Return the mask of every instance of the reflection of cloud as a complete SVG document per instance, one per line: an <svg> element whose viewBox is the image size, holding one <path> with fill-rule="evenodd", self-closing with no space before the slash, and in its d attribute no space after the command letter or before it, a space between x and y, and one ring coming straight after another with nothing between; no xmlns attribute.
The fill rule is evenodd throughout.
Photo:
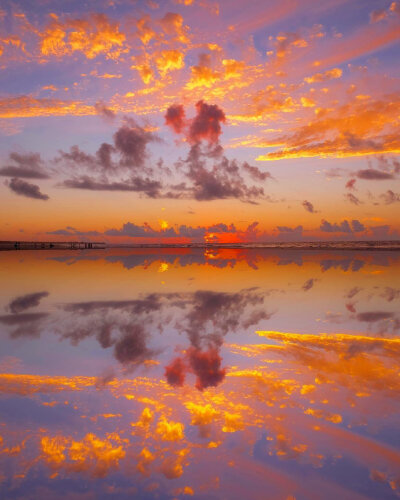
<svg viewBox="0 0 400 500"><path fill-rule="evenodd" d="M27 309L38 306L42 298L48 296L48 292L39 292L30 294L18 297L12 300L8 306L9 310L13 313L20 313Z"/></svg>
<svg viewBox="0 0 400 500"><path fill-rule="evenodd" d="M304 283L302 287L303 290L306 291L311 290L309 289L313 288L314 284L317 280L315 278L311 278Z"/></svg>

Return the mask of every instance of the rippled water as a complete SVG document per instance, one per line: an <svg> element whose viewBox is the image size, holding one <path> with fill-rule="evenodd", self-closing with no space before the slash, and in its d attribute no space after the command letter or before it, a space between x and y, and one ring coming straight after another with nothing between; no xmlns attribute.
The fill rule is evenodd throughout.
<svg viewBox="0 0 400 500"><path fill-rule="evenodd" d="M184 499L387 499L400 497L400 339L400 253L387 251L345 251L174 249L115 249L85 251L20 251L0 253L1 296L0 301L0 498L10 499Z"/></svg>

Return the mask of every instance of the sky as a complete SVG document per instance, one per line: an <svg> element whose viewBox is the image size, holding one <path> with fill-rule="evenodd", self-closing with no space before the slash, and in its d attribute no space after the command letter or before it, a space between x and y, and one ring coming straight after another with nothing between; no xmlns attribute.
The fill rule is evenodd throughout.
<svg viewBox="0 0 400 500"><path fill-rule="evenodd" d="M2 1L0 12L0 240L89 240L113 243L165 243L400 239L400 44L400 1L372 0L246 0L178 0L162 1L108 0L86 1L64 0Z"/></svg>

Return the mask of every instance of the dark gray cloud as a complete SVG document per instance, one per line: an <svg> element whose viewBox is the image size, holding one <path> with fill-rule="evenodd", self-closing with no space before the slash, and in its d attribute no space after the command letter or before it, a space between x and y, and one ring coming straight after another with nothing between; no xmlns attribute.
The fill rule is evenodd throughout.
<svg viewBox="0 0 400 500"><path fill-rule="evenodd" d="M245 162L241 163L236 160L230 160L223 155L223 149L219 143L219 139L222 132L221 124L226 122L226 118L222 109L216 105L210 105L200 100L196 105L196 116L190 120L186 118L184 109L182 105L176 104L168 108L165 118L166 123L177 133L184 133L187 140L191 145L187 158L176 165L177 169L186 177L190 184L183 183L172 188L171 197L178 197L177 193L181 193L181 197L189 197L201 201L207 201L217 199L236 198L247 202L264 197L264 188L258 185L248 187L245 176L249 177L254 181L259 183L272 178L271 174Z"/></svg>
<svg viewBox="0 0 400 500"><path fill-rule="evenodd" d="M302 205L306 211L310 212L311 213L316 213L316 212L312 203L306 200L305 199L302 203Z"/></svg>
<svg viewBox="0 0 400 500"><path fill-rule="evenodd" d="M366 312L360 313L356 316L359 321L371 323L389 319L394 317L394 313L392 312L376 311L372 312Z"/></svg>
<svg viewBox="0 0 400 500"><path fill-rule="evenodd" d="M49 199L49 196L41 192L39 186L34 184L29 183L19 178L12 178L6 185L14 192L19 195L35 199L43 200L45 201Z"/></svg>
<svg viewBox="0 0 400 500"><path fill-rule="evenodd" d="M264 196L264 188L260 186L248 186L243 176L246 171L254 179L256 176L258 181L271 177L269 173L263 173L256 167L252 167L246 163L242 164L234 160L230 160L221 154L220 148L211 152L220 158L214 161L211 167L206 163L210 153L203 149L200 144L195 144L191 148L187 158L184 162L179 165L183 167L183 172L186 178L191 181L191 186L186 194L199 201L207 201L217 199L235 198L245 201L253 200Z"/></svg>
<svg viewBox="0 0 400 500"><path fill-rule="evenodd" d="M68 188L96 191L114 191L137 192L146 194L149 198L156 198L160 196L161 182L147 178L134 177L120 182L102 182L88 176L83 176L79 178L65 180L61 185Z"/></svg>
<svg viewBox="0 0 400 500"><path fill-rule="evenodd" d="M146 131L146 130L138 125L134 120L130 119L126 124L119 128L117 132L114 135L114 143L116 150L120 153L121 157L120 161L122 165L130 167L143 167L148 156L147 149L147 145L151 142L157 141L159 140L157 136L151 132Z"/></svg>
<svg viewBox="0 0 400 500"><path fill-rule="evenodd" d="M29 294L15 298L9 303L8 308L11 312L17 314L22 312L30 308L38 306L41 300L49 295L45 290L44 292L40 292Z"/></svg>
<svg viewBox="0 0 400 500"><path fill-rule="evenodd" d="M9 160L10 164L6 165L0 169L0 176L19 178L46 179L50 177L44 169L44 165L39 153L34 153L22 154L15 152L9 153Z"/></svg>
<svg viewBox="0 0 400 500"><path fill-rule="evenodd" d="M370 180L388 180L393 179L395 178L393 174L388 172L383 171L370 168L366 169L363 169L356 172L355 174L359 179Z"/></svg>

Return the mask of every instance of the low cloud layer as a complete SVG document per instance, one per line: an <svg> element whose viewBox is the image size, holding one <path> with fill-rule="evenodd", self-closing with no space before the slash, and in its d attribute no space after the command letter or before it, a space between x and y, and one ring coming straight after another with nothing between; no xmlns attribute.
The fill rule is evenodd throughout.
<svg viewBox="0 0 400 500"><path fill-rule="evenodd" d="M41 192L39 186L34 184L29 183L19 178L12 178L6 185L15 193L19 195L34 199L47 201L49 198L49 196Z"/></svg>

